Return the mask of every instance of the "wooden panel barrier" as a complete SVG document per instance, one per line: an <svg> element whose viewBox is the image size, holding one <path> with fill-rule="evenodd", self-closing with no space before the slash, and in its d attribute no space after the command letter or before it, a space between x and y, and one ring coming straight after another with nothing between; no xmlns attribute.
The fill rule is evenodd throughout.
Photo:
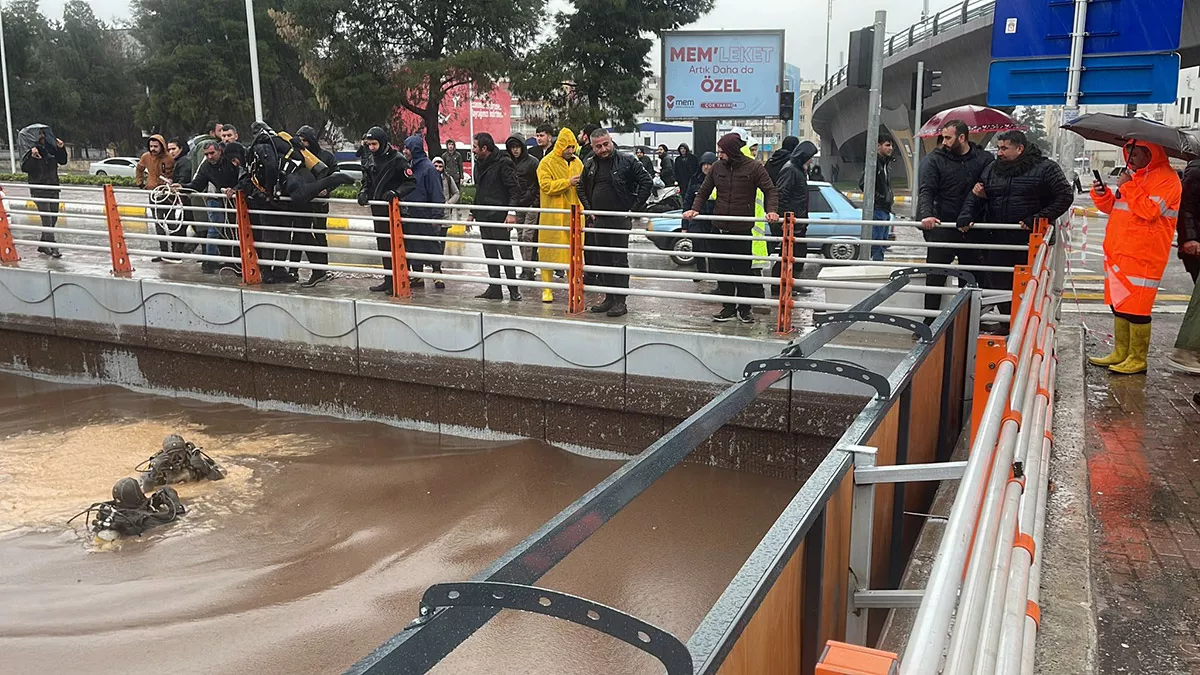
<svg viewBox="0 0 1200 675"><path fill-rule="evenodd" d="M804 545L801 544L788 562L719 669L719 675L799 675L802 670L802 614L804 605L803 572Z"/></svg>
<svg viewBox="0 0 1200 675"><path fill-rule="evenodd" d="M821 623L819 630L819 644L823 645L829 640L844 640L846 629L846 609L848 597L847 571L850 565L850 538L853 498L853 467L826 504L826 515Z"/></svg>

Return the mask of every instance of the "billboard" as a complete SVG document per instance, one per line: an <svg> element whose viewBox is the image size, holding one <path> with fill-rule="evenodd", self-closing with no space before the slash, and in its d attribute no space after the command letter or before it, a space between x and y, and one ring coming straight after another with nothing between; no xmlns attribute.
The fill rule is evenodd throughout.
<svg viewBox="0 0 1200 675"><path fill-rule="evenodd" d="M683 120L696 119L740 119L779 116L784 67L784 30L764 30L760 31L673 31L662 33L662 118Z"/></svg>
<svg viewBox="0 0 1200 675"><path fill-rule="evenodd" d="M474 133L488 132L500 146L511 133L512 122L511 115L512 97L506 82L498 82L490 92L473 91L474 97L468 109L468 86L464 84L451 88L442 100L439 111L439 128L441 141L454 140L460 145L469 147L471 143L469 109L474 115ZM408 133L424 133L424 124L421 118L404 108L397 108L402 128Z"/></svg>

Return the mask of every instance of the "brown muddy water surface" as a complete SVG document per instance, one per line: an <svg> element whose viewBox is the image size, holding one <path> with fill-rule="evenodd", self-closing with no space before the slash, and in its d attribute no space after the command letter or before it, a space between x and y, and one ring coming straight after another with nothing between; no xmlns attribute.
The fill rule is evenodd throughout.
<svg viewBox="0 0 1200 675"><path fill-rule="evenodd" d="M483 441L403 430L383 424L259 410L237 405L135 393L111 386L58 384L0 372L0 671L8 673L339 673L415 618L420 594L432 583L468 579L620 465L616 462L579 456L540 442ZM686 464L675 468L538 583L630 611L686 640L797 488L793 482ZM434 670L438 673L661 673L654 659L605 636L554 619L505 611ZM182 520L100 551L79 521L68 527L64 521L91 503L109 498L112 484L145 458L174 430L202 446L230 472L224 482L177 485L189 512Z"/></svg>

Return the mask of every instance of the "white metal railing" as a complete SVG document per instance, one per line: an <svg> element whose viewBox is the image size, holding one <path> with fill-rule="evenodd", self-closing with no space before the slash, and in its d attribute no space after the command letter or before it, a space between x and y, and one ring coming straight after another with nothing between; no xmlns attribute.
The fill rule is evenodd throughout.
<svg viewBox="0 0 1200 675"><path fill-rule="evenodd" d="M392 260L393 253L386 245L391 233L375 231L391 218L374 215L351 199L315 200L345 212L328 214L246 207L261 268L394 275L374 262ZM186 197L166 207L174 214L194 214L195 220L158 218L145 190L111 188L116 205L124 210L119 221L145 226L145 232L124 232L130 258L158 257L230 265L241 264L238 213L222 193L190 193L188 197L224 200L221 206L193 206ZM8 213L30 221L9 223L13 232L36 235L13 238L19 244L91 252L112 252L102 186L57 186L69 195L57 198L26 196L27 184L2 184ZM633 253L658 258L674 255L674 251L597 245L589 241L579 244L584 274L631 276L670 285L698 281L750 284L764 290L760 296L731 298L677 288L627 288L602 285L589 277L582 291L744 305L781 306L778 300L766 297L765 289L796 286L869 292L882 285L875 282L737 275L647 267L614 267L595 263L593 254ZM568 272L572 265L490 257L447 251L437 254L405 251L406 274L414 280L444 280L556 291L570 290L572 280L501 278L479 275L481 265ZM842 244L858 246L908 247L913 249L972 248L984 251L1015 251L1027 248L1019 245L875 240L856 237L793 237L798 250L794 263L815 266L911 267L913 262L837 260L806 257L808 245ZM570 216L573 211L484 205L403 203L399 206L442 209L443 218L403 218L404 222L445 228L465 224L460 215L515 211ZM296 244L290 237L309 234L309 228L257 222L264 216L282 218L346 218L350 227L323 232L347 238L348 246ZM580 224L582 234L616 234L639 238L688 238L694 241L745 240L747 235L726 233L658 232L604 228ZM692 251L692 258L748 261L758 268L783 262L782 252L745 255ZM472 236L442 233L436 234L403 233L408 243L433 241L442 245L492 243ZM521 228L570 234L570 226L510 224L477 221L469 224L480 227L506 227L512 232ZM825 311L846 309L847 304L792 299L792 308ZM571 244L509 241L496 241L502 247L572 250ZM953 286L909 285L900 292L930 295L954 295ZM665 217L659 213L621 213L579 210L577 217L610 215L646 220ZM974 273L1008 272L1006 265L938 265ZM342 259L323 264L296 259L296 254L329 253ZM937 310L898 307L889 311L915 317L936 317ZM48 215L69 218L70 227L43 227L37 218ZM796 219L795 223L863 225L861 220ZM755 223L754 217L702 216L695 220ZM62 213L46 214L24 203L59 203ZM783 237L760 233L752 239L780 249ZM991 292L984 304L993 305L1007 297L1007 291ZM1020 226L979 224L980 230L1012 230ZM67 235L69 241L43 242L35 236ZM223 214L227 222L210 223L208 213ZM425 271L434 262L444 266L441 272ZM906 222L865 223L907 227ZM213 238L209 231L225 231L225 238ZM188 236L189 225L205 236ZM155 225L175 234L157 234ZM383 202L371 202L372 207L389 206ZM168 252L154 249L166 242ZM212 254L211 247L227 251Z"/></svg>

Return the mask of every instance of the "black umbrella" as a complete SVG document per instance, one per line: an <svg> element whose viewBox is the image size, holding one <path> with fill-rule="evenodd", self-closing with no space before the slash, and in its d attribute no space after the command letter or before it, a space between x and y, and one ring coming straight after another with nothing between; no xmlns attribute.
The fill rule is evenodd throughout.
<svg viewBox="0 0 1200 675"><path fill-rule="evenodd" d="M1187 132L1145 118L1119 116L1102 113L1091 113L1082 115L1061 127L1074 132L1086 139L1123 147L1131 140L1138 140L1162 146L1168 155L1179 159L1190 160L1200 156L1200 141Z"/></svg>
<svg viewBox="0 0 1200 675"><path fill-rule="evenodd" d="M44 131L46 144L50 147L54 147L58 143L50 126L43 124L31 124L21 129L18 134L18 141L17 145L22 155L38 144L40 136Z"/></svg>

